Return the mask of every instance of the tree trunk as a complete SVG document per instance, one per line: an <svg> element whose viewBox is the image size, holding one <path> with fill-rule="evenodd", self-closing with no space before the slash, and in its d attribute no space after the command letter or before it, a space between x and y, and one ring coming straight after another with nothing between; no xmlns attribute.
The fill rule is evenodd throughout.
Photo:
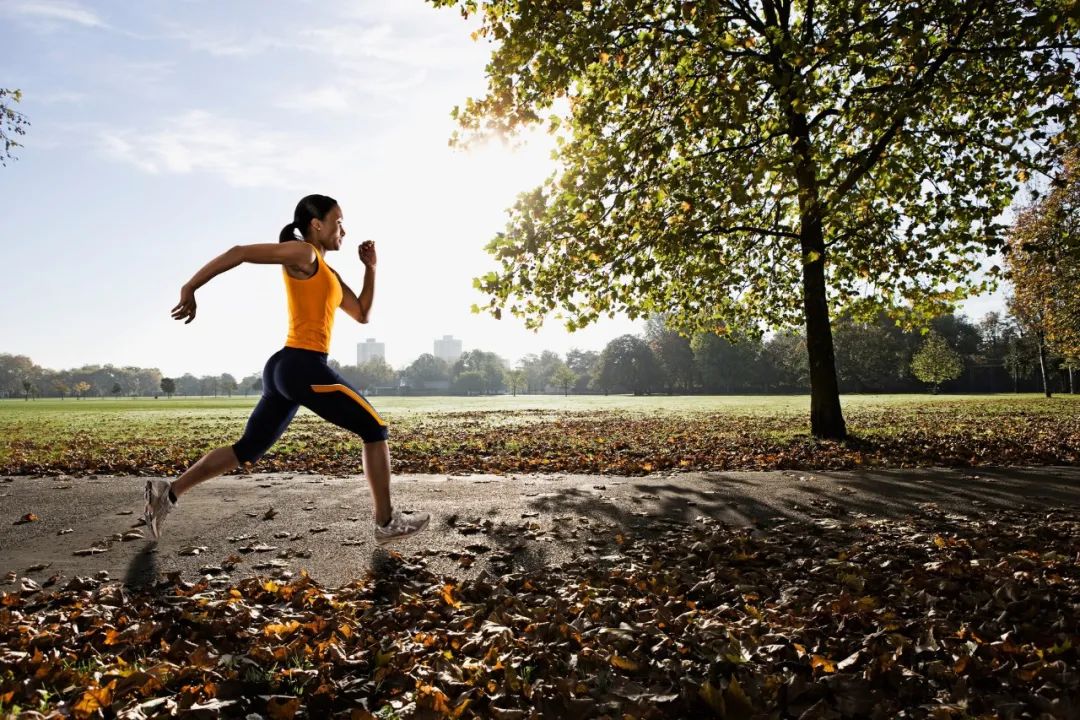
<svg viewBox="0 0 1080 720"><path fill-rule="evenodd" d="M800 210L800 243L802 252L804 309L811 390L811 432L814 437L843 440L847 434L840 403L833 342L827 300L825 273L825 248L822 221L822 208L818 197L817 174L810 152L809 128L804 115L793 113L789 116L794 146Z"/></svg>
<svg viewBox="0 0 1080 720"><path fill-rule="evenodd" d="M1072 367L1068 367L1070 394L1075 394L1074 376Z"/></svg>
<svg viewBox="0 0 1080 720"><path fill-rule="evenodd" d="M1049 383L1049 379L1047 369L1046 346L1041 332L1036 335L1039 353L1040 369L1045 397L1050 398L1052 394Z"/></svg>

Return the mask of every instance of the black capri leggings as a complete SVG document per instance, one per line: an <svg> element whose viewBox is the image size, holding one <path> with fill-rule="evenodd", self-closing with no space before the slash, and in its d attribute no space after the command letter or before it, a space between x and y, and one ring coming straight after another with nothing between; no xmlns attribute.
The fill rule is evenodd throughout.
<svg viewBox="0 0 1080 720"><path fill-rule="evenodd" d="M334 424L358 434L365 443L384 441L388 436L387 425L362 395L327 363L327 355L315 351L286 347L270 357L263 370L263 394L247 423L243 437L231 447L241 463L257 461L283 433L301 405Z"/></svg>

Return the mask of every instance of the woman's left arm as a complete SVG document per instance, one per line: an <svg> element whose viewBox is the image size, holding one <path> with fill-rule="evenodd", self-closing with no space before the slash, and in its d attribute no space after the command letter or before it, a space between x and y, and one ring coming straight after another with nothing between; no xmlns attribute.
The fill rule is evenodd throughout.
<svg viewBox="0 0 1080 720"><path fill-rule="evenodd" d="M375 270L377 259L373 241L368 240L362 243L359 248L359 256L365 268L365 274L362 288L357 296L338 274L343 294L341 305L342 309L351 317L360 323L367 323L373 302L375 283Z"/></svg>

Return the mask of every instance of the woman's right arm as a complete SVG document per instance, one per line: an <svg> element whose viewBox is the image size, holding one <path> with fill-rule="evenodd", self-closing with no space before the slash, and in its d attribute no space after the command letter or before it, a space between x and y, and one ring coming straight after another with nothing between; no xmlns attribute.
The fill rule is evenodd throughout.
<svg viewBox="0 0 1080 720"><path fill-rule="evenodd" d="M195 318L196 308L194 292L215 277L243 263L294 265L303 268L311 266L315 261L315 251L309 244L302 242L285 242L245 245L237 245L213 259L203 267L181 288L181 300L172 310L172 318L190 323Z"/></svg>

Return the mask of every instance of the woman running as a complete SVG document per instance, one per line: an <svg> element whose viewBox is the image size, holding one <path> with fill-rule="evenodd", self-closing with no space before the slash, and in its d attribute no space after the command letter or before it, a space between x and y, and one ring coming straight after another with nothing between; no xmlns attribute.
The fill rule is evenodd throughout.
<svg viewBox="0 0 1080 720"><path fill-rule="evenodd" d="M365 268L364 283L358 296L323 259L326 252L340 250L345 233L341 210L336 201L324 195L308 195L295 206L294 221L282 229L278 243L235 246L200 269L181 290L180 302L172 310L172 318L189 323L196 317L195 291L213 278L245 262L282 265L289 312L289 329L285 347L270 357L263 371L263 394L247 423L243 436L234 445L211 450L174 481L153 478L146 483L144 519L152 538L160 538L164 519L175 509L178 498L196 485L237 468L241 463L257 461L281 436L301 405L332 423L358 434L363 440L363 467L373 498L376 543L383 544L407 537L424 529L430 520L427 513L404 514L392 509L389 490L390 462L387 425L369 403L339 374L326 363L335 312L339 306L357 322L367 323L374 296L376 255L373 241L361 242L358 255Z"/></svg>

